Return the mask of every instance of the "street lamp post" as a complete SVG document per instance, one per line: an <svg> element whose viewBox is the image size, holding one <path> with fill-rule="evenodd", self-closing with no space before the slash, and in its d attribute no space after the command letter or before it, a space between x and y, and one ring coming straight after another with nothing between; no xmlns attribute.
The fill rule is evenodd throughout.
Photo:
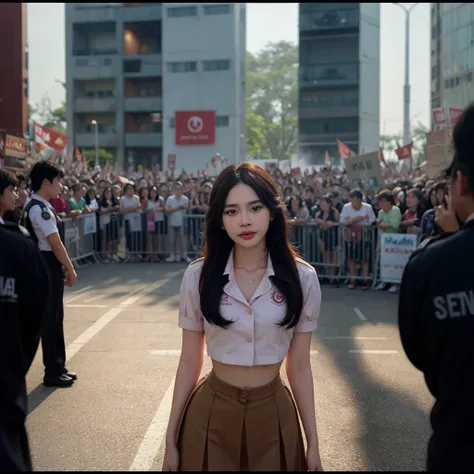
<svg viewBox="0 0 474 474"><path fill-rule="evenodd" d="M410 142L410 122L409 118L410 98L409 69L409 41L410 37L409 30L409 20L411 11L420 3L414 3L411 7L407 9L403 4L399 3L393 3L394 5L398 5L404 10L405 14L405 73L404 96L404 115L403 138L404 146ZM414 168L413 167L413 159L410 160L410 169Z"/></svg>
<svg viewBox="0 0 474 474"><path fill-rule="evenodd" d="M99 165L99 155L98 151L99 147L99 140L98 123L96 120L92 120L91 124L95 126L95 167L98 167Z"/></svg>

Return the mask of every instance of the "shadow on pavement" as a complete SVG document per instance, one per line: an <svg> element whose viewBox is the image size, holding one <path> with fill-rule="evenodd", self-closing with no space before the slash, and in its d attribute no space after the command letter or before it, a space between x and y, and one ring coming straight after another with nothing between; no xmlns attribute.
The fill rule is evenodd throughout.
<svg viewBox="0 0 474 474"><path fill-rule="evenodd" d="M47 387L42 384L40 384L28 394L28 417L32 413L46 400L57 390L69 389L74 386L65 387L60 387L62 388L54 387Z"/></svg>
<svg viewBox="0 0 474 474"><path fill-rule="evenodd" d="M426 457L427 445L430 434L429 415L420 407L420 403L409 394L399 392L385 385L382 379L370 374L364 366L364 354L350 354L350 350L360 349L354 338L344 339L344 350L337 350L335 343L324 339L324 327L320 334L314 333L314 341L325 347L328 357L332 358L334 367L338 369L353 396L352 401L358 414L357 426L359 431L356 437L365 466L370 471L402 470L415 471L422 471L426 469ZM364 322L356 317L347 319L350 328L344 328L353 336L357 335L359 326L370 324L389 324L396 327L397 314L392 310L398 299L392 304L388 299L388 304L391 308L391 313L386 310L380 316L380 321L373 321ZM344 289L326 290L323 286L323 292L339 300L349 295L351 306L356 304L353 295L358 299L362 298L361 293L357 294ZM384 295L364 292L365 297L377 298L379 303L383 303ZM383 357L406 357L402 351L395 355L388 355ZM335 322L324 324L324 312L321 324L327 326ZM398 360L390 370L396 370ZM331 295L332 291L340 293ZM394 295L385 295L390 298ZM405 369L400 375L405 374Z"/></svg>

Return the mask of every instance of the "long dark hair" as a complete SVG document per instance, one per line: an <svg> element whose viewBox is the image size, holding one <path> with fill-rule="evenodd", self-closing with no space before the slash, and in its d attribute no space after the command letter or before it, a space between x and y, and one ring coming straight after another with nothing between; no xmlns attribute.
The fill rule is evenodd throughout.
<svg viewBox="0 0 474 474"><path fill-rule="evenodd" d="M287 304L286 316L278 325L293 328L298 323L303 306L303 295L296 262L297 253L288 239L288 232L285 214L285 207L279 196L277 185L268 173L261 168L251 163L246 162L239 166L231 165L227 167L221 172L212 188L208 209L205 220L204 234L204 248L203 252L204 260L199 282L200 300L201 309L205 319L211 324L225 328L233 322L226 319L220 314L219 308L224 286L228 281L228 276L223 274L234 242L222 228L222 218L226 201L228 194L233 187L240 183L250 186L255 192L264 206L268 208L272 219L265 237L266 247L272 262L275 274L271 279L273 283L284 296Z"/></svg>

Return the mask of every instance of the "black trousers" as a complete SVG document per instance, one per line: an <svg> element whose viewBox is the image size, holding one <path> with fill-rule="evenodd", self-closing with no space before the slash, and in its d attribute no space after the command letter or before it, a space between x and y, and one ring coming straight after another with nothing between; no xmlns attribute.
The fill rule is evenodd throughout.
<svg viewBox="0 0 474 474"><path fill-rule="evenodd" d="M45 367L45 377L58 377L66 372L65 366L66 358L66 353L63 324L64 318L63 300L64 288L64 274L62 266L55 256L53 252L40 252L49 270L51 282L51 291L50 306L43 330L42 339L42 343L43 363Z"/></svg>
<svg viewBox="0 0 474 474"><path fill-rule="evenodd" d="M20 472L32 471L32 465L29 446L28 439L25 427L25 420L16 420L6 419L0 420L0 472Z"/></svg>

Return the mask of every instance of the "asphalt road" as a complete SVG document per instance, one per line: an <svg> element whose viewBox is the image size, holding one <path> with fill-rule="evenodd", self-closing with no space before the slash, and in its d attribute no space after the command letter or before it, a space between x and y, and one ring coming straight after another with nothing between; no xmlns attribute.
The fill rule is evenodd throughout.
<svg viewBox="0 0 474 474"><path fill-rule="evenodd" d="M186 266L179 264L112 264L90 266L80 270L76 286L65 294L65 332L68 355L68 368L78 374L78 381L70 388L46 388L42 384L41 348L27 377L30 411L27 424L35 470L161 470L163 455L163 439L170 409L173 383L179 357L181 332L176 323L180 281ZM420 373L410 365L401 347L396 324L397 295L327 288L323 286L323 306L318 330L314 333L312 358L321 456L325 470L356 471L424 470L427 441L430 433L429 412L433 402ZM206 360L203 372L209 371L210 363Z"/></svg>

